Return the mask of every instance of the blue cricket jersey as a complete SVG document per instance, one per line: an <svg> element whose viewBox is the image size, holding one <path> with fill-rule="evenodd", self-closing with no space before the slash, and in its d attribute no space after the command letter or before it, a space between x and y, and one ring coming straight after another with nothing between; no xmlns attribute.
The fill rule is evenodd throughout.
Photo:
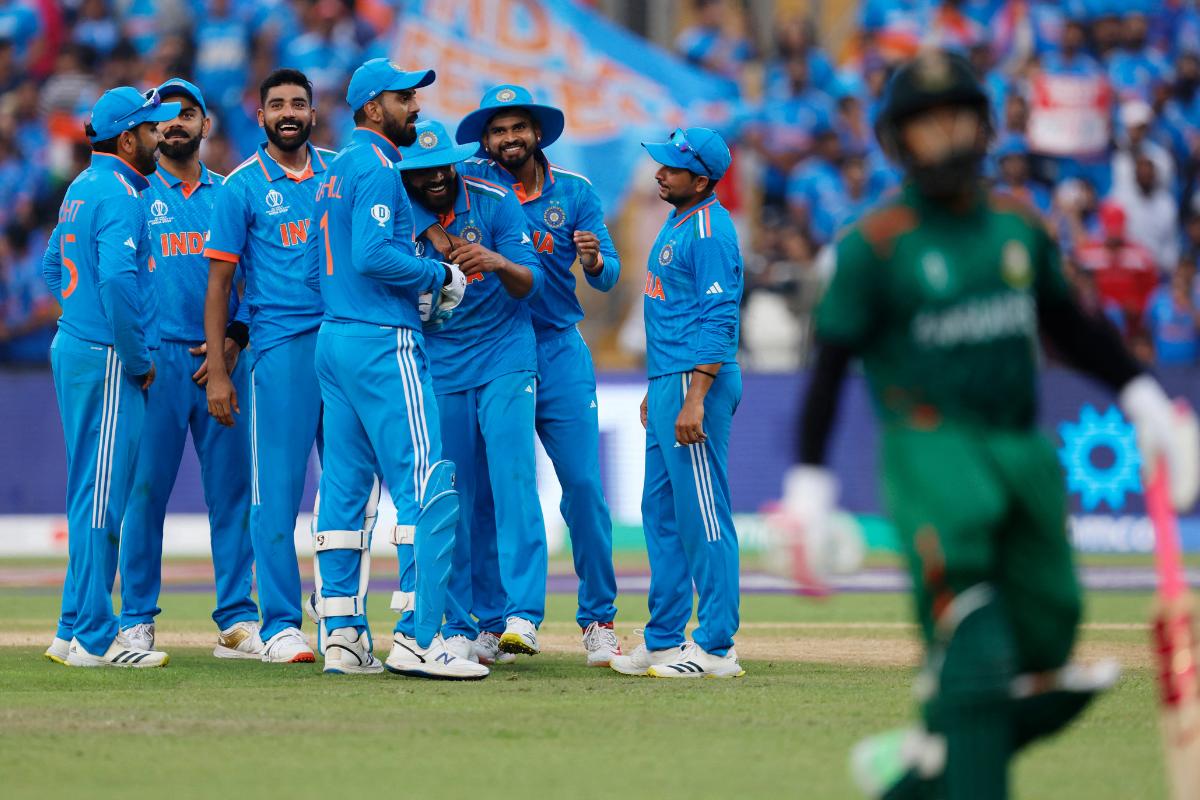
<svg viewBox="0 0 1200 800"><path fill-rule="evenodd" d="M151 348L157 347L157 305L152 280L154 267L141 192L147 188L148 180L124 160L114 155L93 153L90 165L69 186L43 260L43 276L63 309L58 328L77 338L102 345L113 346L126 372L132 376L144 375L151 368Z"/></svg>
<svg viewBox="0 0 1200 800"><path fill-rule="evenodd" d="M396 146L382 135L365 128L355 128L349 143L330 164L316 196L314 231L309 243L307 278L310 286L318 286L325 303L324 319L340 322L362 322L421 330L418 307L419 294L440 291L446 274L440 260L416 257L413 236L413 213L399 172L393 165L401 156Z"/></svg>
<svg viewBox="0 0 1200 800"><path fill-rule="evenodd" d="M214 201L224 177L202 165L199 183L190 186L160 166L149 179L149 186L143 193L151 244L156 266L156 293L158 298L160 339L197 344L205 340L203 318L208 275L208 261L204 254ZM231 292L229 318L248 322L236 291Z"/></svg>
<svg viewBox="0 0 1200 800"><path fill-rule="evenodd" d="M322 297L305 282L306 249L317 186L326 169L326 158L335 154L308 144L310 169L296 178L288 174L267 152L264 142L254 155L231 172L216 195L204 257L242 265L245 278L244 301L249 307L252 350L259 354L283 341L316 329L323 315Z"/></svg>
<svg viewBox="0 0 1200 800"><path fill-rule="evenodd" d="M729 214L714 196L681 214L672 210L650 251L644 295L644 316L647 346L647 370L649 378L690 371L697 365L718 363L736 366L740 322L739 308L743 290L743 267L737 235Z"/></svg>
<svg viewBox="0 0 1200 800"><path fill-rule="evenodd" d="M527 222L515 195L499 185L481 178L459 175L454 209L437 218L447 232L483 246L532 271L534 284L526 296L518 299L510 296L494 273L481 273L469 276L463 300L443 325L425 331L425 339L435 391L439 394L457 392L484 385L501 376L512 372L537 370L536 342L530 314L530 301L535 301L545 285L544 273L533 250ZM427 238L418 237L417 253L436 252ZM432 213L417 205L426 214Z"/></svg>
<svg viewBox="0 0 1200 800"><path fill-rule="evenodd" d="M578 257L572 235L578 230L593 232L599 240L603 264L601 272L595 276L584 273L589 284L599 291L609 291L618 281L620 269L619 259L605 222L599 199L587 178L549 163L542 154L538 153L545 175L545 184L539 193L527 196L521 183L495 161L476 158L459 165L459 170L466 175L476 175L512 189L531 227L534 248L545 273L545 284L540 294L529 303L538 340L549 338L583 320L584 314L576 294L576 280L571 268Z"/></svg>

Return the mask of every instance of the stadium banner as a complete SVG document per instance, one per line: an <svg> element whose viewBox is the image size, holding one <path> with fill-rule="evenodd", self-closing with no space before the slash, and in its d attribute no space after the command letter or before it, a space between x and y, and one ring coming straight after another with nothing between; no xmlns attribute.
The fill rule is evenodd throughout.
<svg viewBox="0 0 1200 800"><path fill-rule="evenodd" d="M1138 457L1133 431L1103 388L1061 369L1044 372L1041 389L1042 427L1058 447L1069 491L1071 533L1078 549L1089 552L1150 552L1154 538L1142 504ZM5 422L0 431L0 555L65 555L67 538L64 517L65 453L50 372L0 372L0 402ZM783 474L791 463L795 447L797 411L808 378L804 375L745 374L743 398L734 419L729 458L731 493L740 537L747 550L760 548L766 536L761 511L778 496ZM600 374L598 389L602 480L613 517L617 549L642 548L640 505L644 465L644 435L638 411L646 386L645 378L635 373ZM876 466L876 428L864 379L856 374L847 382L831 448L831 462L841 481L843 507L866 518L871 544L886 547L889 538L874 518L882 514ZM165 547L168 555L207 554L208 530L197 459L189 446L170 502ZM537 479L551 547L555 553L566 547L566 528L558 509L561 491L548 458L539 446ZM1163 370L1160 376L1170 393L1200 400L1200 370ZM1200 517L1194 513L1180 520L1185 549L1200 553ZM302 510L310 511L320 467L314 451ZM297 524L297 541L303 552L311 551L307 514ZM379 512L386 524L394 512L386 499Z"/></svg>
<svg viewBox="0 0 1200 800"><path fill-rule="evenodd" d="M1030 80L1031 99L1027 134L1030 147L1035 153L1052 156L1077 157L1097 156L1106 152L1110 139L1110 120L1113 95L1107 79L1102 75L1093 76L1038 73Z"/></svg>
<svg viewBox="0 0 1200 800"><path fill-rule="evenodd" d="M567 131L546 153L553 162L590 178L610 216L618 211L636 165L646 157L639 143L644 140L663 140L675 127L700 120L714 121L727 112L737 95L737 85L693 68L677 56L615 24L594 11L566 0L408 0L399 21L392 60L407 69L436 68L437 83L420 94L423 118L440 120L452 131L466 114L476 109L486 89L509 82L527 87L536 101L563 109Z"/></svg>

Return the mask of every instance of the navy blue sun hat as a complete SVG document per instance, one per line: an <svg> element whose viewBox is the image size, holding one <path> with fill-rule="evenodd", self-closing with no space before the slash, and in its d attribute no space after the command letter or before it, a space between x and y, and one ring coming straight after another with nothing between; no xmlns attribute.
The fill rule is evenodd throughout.
<svg viewBox="0 0 1200 800"><path fill-rule="evenodd" d="M478 146L488 122L498 113L509 110L522 109L528 111L538 125L541 132L540 147L545 148L561 137L565 126L564 113L559 109L551 106L535 103L528 89L515 85L500 85L487 90L480 102L480 107L466 116L460 123L456 132L456 138L459 144L473 143Z"/></svg>

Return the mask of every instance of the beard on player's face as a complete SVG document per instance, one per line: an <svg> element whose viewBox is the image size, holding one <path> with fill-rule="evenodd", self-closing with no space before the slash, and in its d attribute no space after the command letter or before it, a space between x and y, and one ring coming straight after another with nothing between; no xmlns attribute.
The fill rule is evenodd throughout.
<svg viewBox="0 0 1200 800"><path fill-rule="evenodd" d="M161 141L154 123L144 123L128 133L133 134L135 147L134 152L129 155L128 161L141 175L148 176L153 174L157 167L157 150Z"/></svg>
<svg viewBox="0 0 1200 800"><path fill-rule="evenodd" d="M201 145L202 137L199 131L193 134L178 125L161 128L162 140L159 146L159 151L165 156L171 159L180 161L187 160L197 152Z"/></svg>
<svg viewBox="0 0 1200 800"><path fill-rule="evenodd" d="M384 109L383 113L382 130L385 137L398 147L404 147L412 145L416 140L416 123L418 119L418 113L408 114L404 116L394 115Z"/></svg>
<svg viewBox="0 0 1200 800"><path fill-rule="evenodd" d="M403 180L406 187L416 195L419 202L428 209L437 213L445 213L451 209L456 198L455 183L457 175L453 166L440 166L405 172Z"/></svg>
<svg viewBox="0 0 1200 800"><path fill-rule="evenodd" d="M306 119L290 113L281 116L273 121L268 121L264 128L266 134L269 141L280 150L286 152L293 152L300 149L307 143L313 127L313 121L311 115Z"/></svg>

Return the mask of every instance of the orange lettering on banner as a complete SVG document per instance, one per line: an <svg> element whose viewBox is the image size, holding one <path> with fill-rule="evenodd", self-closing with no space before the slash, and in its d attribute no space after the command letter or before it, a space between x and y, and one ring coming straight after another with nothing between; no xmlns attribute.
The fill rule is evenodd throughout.
<svg viewBox="0 0 1200 800"><path fill-rule="evenodd" d="M499 25L495 38L500 46L527 52L537 53L547 49L550 42L550 25L545 12L539 3L528 0L503 0L499 13L493 12L491 16ZM520 14L530 24L528 30L519 30L514 23Z"/></svg>

